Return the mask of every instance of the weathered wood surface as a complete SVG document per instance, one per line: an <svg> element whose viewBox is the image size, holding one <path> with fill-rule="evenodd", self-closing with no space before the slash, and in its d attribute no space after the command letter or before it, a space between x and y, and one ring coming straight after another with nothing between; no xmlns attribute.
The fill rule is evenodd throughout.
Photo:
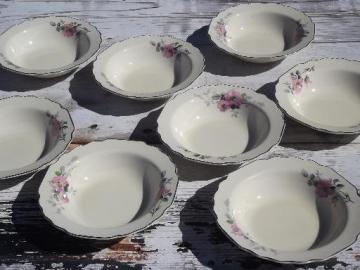
<svg viewBox="0 0 360 270"><path fill-rule="evenodd" d="M145 231L121 240L106 242L97 242L72 238L52 227L42 216L39 210L37 190L44 172L39 173L29 180L19 179L0 182L0 269L142 269L341 269L360 269L360 242L327 262L303 266L273 264L254 257L240 250L229 241L216 226L211 210L212 197L220 180L238 167L232 166L226 168L200 165L181 159L162 146L158 146L172 157L178 167L181 180L174 204L159 221ZM304 50L274 65L257 65L244 63L217 50L209 41L205 30L211 19L220 10L241 1L207 0L169 0L147 1L142 0L122 1L109 0L105 1L0 1L0 32L29 16L52 14L63 14L83 18L94 24L103 34L103 47L114 40L145 34L169 34L189 41L201 49L206 59L206 70L194 84L217 83L238 84L258 90L271 98L277 78L295 64L315 58L328 57L338 57L360 60L360 0L312 0L276 1L292 6L308 13L316 24L316 37L313 43ZM98 139L112 138L142 140L154 144L160 143L156 133L156 119L164 102L136 102L107 93L94 82L89 62L78 71L63 78L47 80L30 79L0 69L0 97L15 95L35 95L47 97L61 103L70 110L77 129L74 142L83 143ZM272 153L310 158L333 168L360 188L360 138L356 136L336 136L319 133L287 119L287 127L281 144Z"/></svg>

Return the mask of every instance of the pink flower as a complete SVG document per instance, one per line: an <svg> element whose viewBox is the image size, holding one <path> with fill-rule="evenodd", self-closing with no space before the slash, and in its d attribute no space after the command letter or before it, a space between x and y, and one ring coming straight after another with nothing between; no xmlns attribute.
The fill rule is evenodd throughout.
<svg viewBox="0 0 360 270"><path fill-rule="evenodd" d="M51 130L52 136L56 136L58 135L61 128L60 125L59 121L57 121L54 117L51 121L51 127L52 125Z"/></svg>
<svg viewBox="0 0 360 270"><path fill-rule="evenodd" d="M222 112L223 112L231 108L231 102L226 100L221 99L221 101L220 99L217 103L217 108Z"/></svg>
<svg viewBox="0 0 360 270"><path fill-rule="evenodd" d="M77 31L76 26L73 25L68 23L65 23L63 27L64 27L63 29L63 33L65 37L70 37L74 35Z"/></svg>
<svg viewBox="0 0 360 270"><path fill-rule="evenodd" d="M221 37L225 37L226 33L225 24L222 22L218 22L215 28L217 34Z"/></svg>
<svg viewBox="0 0 360 270"><path fill-rule="evenodd" d="M165 197L169 195L171 190L165 187L161 187L160 189L160 193L162 197Z"/></svg>
<svg viewBox="0 0 360 270"><path fill-rule="evenodd" d="M234 234L237 235L241 235L242 233L240 228L234 223L231 224L231 229Z"/></svg>
<svg viewBox="0 0 360 270"><path fill-rule="evenodd" d="M299 77L296 75L292 75L291 78L292 82L291 80L291 87L294 93L296 94L300 93L303 87L304 82L303 78Z"/></svg>
<svg viewBox="0 0 360 270"><path fill-rule="evenodd" d="M332 184L331 180L323 179L319 179L315 184L316 189L315 192L317 196L321 198L325 198L334 193L334 189L332 189Z"/></svg>
<svg viewBox="0 0 360 270"><path fill-rule="evenodd" d="M227 101L231 102L231 108L239 108L241 104L243 101L243 99L239 92L235 91L236 90L231 90L224 95L224 99Z"/></svg>
<svg viewBox="0 0 360 270"><path fill-rule="evenodd" d="M173 57L175 54L176 53L176 49L174 48L173 44L166 44L162 46L162 53L164 57L169 58Z"/></svg>
<svg viewBox="0 0 360 270"><path fill-rule="evenodd" d="M51 185L57 194L58 193L65 192L65 190L68 186L69 184L66 177L64 176L54 176L50 182Z"/></svg>

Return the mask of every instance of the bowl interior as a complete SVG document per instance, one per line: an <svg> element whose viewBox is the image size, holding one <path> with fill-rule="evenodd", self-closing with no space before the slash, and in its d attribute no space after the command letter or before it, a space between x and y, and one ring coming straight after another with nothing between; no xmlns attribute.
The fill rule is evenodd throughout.
<svg viewBox="0 0 360 270"><path fill-rule="evenodd" d="M90 42L85 32L80 30L80 26L76 27L71 24L72 20L66 21L58 19L53 21L45 19L25 22L9 30L5 33L6 38L6 42L3 46L2 53L7 60L20 67L33 70L46 70L60 68L68 65L80 58L87 52L90 46Z"/></svg>
<svg viewBox="0 0 360 270"><path fill-rule="evenodd" d="M284 12L284 6L278 9L266 10L257 7L253 7L245 5L246 7L235 10L228 19L228 20L224 26L225 27L226 37L224 41L228 46L242 55L256 56L278 54L295 46L300 42L303 36L304 30L298 21Z"/></svg>
<svg viewBox="0 0 360 270"><path fill-rule="evenodd" d="M164 91L174 87L180 84L188 78L192 71L192 63L187 54L178 49L173 49L180 45L176 42L153 41L149 39L132 39L118 44L113 50L111 57L107 58L103 68L104 75L111 84L120 89L132 93L152 93Z"/></svg>
<svg viewBox="0 0 360 270"><path fill-rule="evenodd" d="M159 187L161 178L159 169L148 160L138 155L130 153L108 152L85 156L77 160L76 165L71 172L70 178L71 188L74 192L64 210L63 213L69 219L76 223L89 228L112 228L126 224L148 213L158 200Z"/></svg>
<svg viewBox="0 0 360 270"><path fill-rule="evenodd" d="M295 111L306 118L317 124L336 127L348 127L360 124L360 73L344 69L326 68L315 68L315 70L308 72L304 72L303 70L295 71L289 78L294 88L294 95L289 95L289 102Z"/></svg>
<svg viewBox="0 0 360 270"><path fill-rule="evenodd" d="M42 158L44 156L54 148L57 140L58 124L50 115L43 111L29 108L23 108L14 106L4 106L0 108L0 122L2 126L7 127L0 130L0 171L7 171L21 168L31 164Z"/></svg>
<svg viewBox="0 0 360 270"><path fill-rule="evenodd" d="M284 169L281 171L266 171L260 172L240 181L231 193L229 201L229 209L240 228L244 232L255 242L264 247L283 252L298 252L320 248L326 245L337 238L345 228L347 217L347 209L345 203L341 197L337 197L336 203L329 197L321 196L322 188L320 185L316 186L309 184L309 179L300 173Z"/></svg>
<svg viewBox="0 0 360 270"><path fill-rule="evenodd" d="M210 106L201 99L193 98L177 106L170 123L172 133L180 146L195 153L213 156L231 156L247 152L261 144L269 134L270 124L269 120L265 113L258 107L252 104L243 104L240 109L233 112L221 112L217 106Z"/></svg>

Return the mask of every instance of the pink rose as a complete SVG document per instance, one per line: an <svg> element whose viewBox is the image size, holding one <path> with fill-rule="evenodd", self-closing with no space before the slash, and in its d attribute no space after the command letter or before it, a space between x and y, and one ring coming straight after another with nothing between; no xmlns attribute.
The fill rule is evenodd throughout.
<svg viewBox="0 0 360 270"><path fill-rule="evenodd" d="M236 235L241 235L242 233L239 227L234 223L232 225L231 223L231 228L232 232Z"/></svg>
<svg viewBox="0 0 360 270"><path fill-rule="evenodd" d="M166 45L162 46L162 53L164 57L169 58L173 57L175 54L175 49L173 45L171 44L164 44Z"/></svg>
<svg viewBox="0 0 360 270"><path fill-rule="evenodd" d="M292 78L291 86L295 94L296 94L300 93L303 87L304 80L301 77L296 79L294 78Z"/></svg>
<svg viewBox="0 0 360 270"><path fill-rule="evenodd" d="M231 102L231 108L239 108L243 101L243 99L240 93L234 90L231 90L224 95L224 99L227 101Z"/></svg>
<svg viewBox="0 0 360 270"><path fill-rule="evenodd" d="M171 190L165 187L161 187L160 189L160 193L162 197L165 197L169 195Z"/></svg>
<svg viewBox="0 0 360 270"><path fill-rule="evenodd" d="M217 108L222 112L223 112L229 109L230 107L231 109L231 102L226 100L219 100L217 103Z"/></svg>
<svg viewBox="0 0 360 270"><path fill-rule="evenodd" d="M54 176L50 182L51 186L54 188L55 192L60 193L64 191L65 189L69 184L65 176Z"/></svg>
<svg viewBox="0 0 360 270"><path fill-rule="evenodd" d="M61 127L60 126L59 120L58 122L54 117L51 121L51 127L52 125L51 130L52 136L57 136L59 133Z"/></svg>
<svg viewBox="0 0 360 270"><path fill-rule="evenodd" d="M334 191L332 188L332 184L331 180L323 179L319 179L315 184L316 188L315 192L317 196L321 198L325 198L334 193Z"/></svg>
<svg viewBox="0 0 360 270"><path fill-rule="evenodd" d="M64 26L63 33L65 37L70 37L74 35L77 31L76 26L74 26L71 24L64 24Z"/></svg>
<svg viewBox="0 0 360 270"><path fill-rule="evenodd" d="M215 28L215 29L217 33L220 37L224 37L226 34L225 24L221 22L218 22Z"/></svg>

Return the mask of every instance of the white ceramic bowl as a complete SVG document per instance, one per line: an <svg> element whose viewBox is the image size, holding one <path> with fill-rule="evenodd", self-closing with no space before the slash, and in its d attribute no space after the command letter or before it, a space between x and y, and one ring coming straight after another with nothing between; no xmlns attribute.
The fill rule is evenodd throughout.
<svg viewBox="0 0 360 270"><path fill-rule="evenodd" d="M13 26L0 35L0 63L2 67L14 72L29 76L44 78L48 78L60 76L70 72L89 59L97 52L100 47L101 39L101 34L94 26L84 21L72 17L56 16L48 16L46 17L36 17L30 18L19 24Z"/></svg>
<svg viewBox="0 0 360 270"><path fill-rule="evenodd" d="M209 34L212 41L221 49L245 61L258 63L262 63L278 61L283 59L288 55L292 54L306 47L314 39L315 28L314 24L307 15L290 7L272 3L253 3L249 4L241 4L237 6L229 8L219 13L211 22L209 28Z"/></svg>
<svg viewBox="0 0 360 270"><path fill-rule="evenodd" d="M214 209L218 224L228 237L240 247L262 258L282 263L294 263L299 264L325 260L348 248L356 241L360 231L360 200L357 188L350 183L330 168L318 164L312 161L295 158L276 157L266 160L257 160L231 173L225 181L221 182L214 198L215 202Z"/></svg>
<svg viewBox="0 0 360 270"><path fill-rule="evenodd" d="M315 60L297 65L280 77L276 87L276 97L284 112L290 117L314 129L324 132L339 134L351 134L360 133L360 62L341 59L328 59Z"/></svg>
<svg viewBox="0 0 360 270"><path fill-rule="evenodd" d="M97 81L107 90L115 94L135 99L155 99L168 97L177 91L185 88L191 84L202 72L204 68L204 59L200 51L189 43L169 36L139 36L115 43L99 55L94 63L93 73Z"/></svg>
<svg viewBox="0 0 360 270"><path fill-rule="evenodd" d="M178 182L175 166L168 157L156 148L149 146L142 142L110 140L99 142L94 142L79 147L64 155L54 164L49 168L39 189L40 197L39 202L44 214L54 225L70 234L78 237L98 239L108 239L120 237L143 229L160 217L171 204L174 198Z"/></svg>
<svg viewBox="0 0 360 270"><path fill-rule="evenodd" d="M217 165L239 164L243 162L254 158L268 151L280 141L285 126L283 115L274 102L250 89L238 86L220 85L207 85L182 91L173 96L165 105L158 119L158 131L163 142L175 152L190 160Z"/></svg>
<svg viewBox="0 0 360 270"><path fill-rule="evenodd" d="M31 96L15 96L7 98L0 99L0 124L2 128L0 130L0 179L2 179L29 174L47 166L65 151L71 141L74 128L69 112L58 104L47 99L39 98Z"/></svg>

